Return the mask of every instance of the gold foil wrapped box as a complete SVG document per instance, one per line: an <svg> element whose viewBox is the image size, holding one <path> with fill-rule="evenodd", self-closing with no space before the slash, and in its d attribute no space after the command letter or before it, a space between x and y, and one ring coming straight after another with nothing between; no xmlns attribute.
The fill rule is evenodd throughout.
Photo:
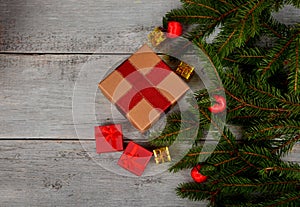
<svg viewBox="0 0 300 207"><path fill-rule="evenodd" d="M190 80L194 73L194 67L191 66L183 62L181 62L178 66L175 72L180 76L186 80Z"/></svg>
<svg viewBox="0 0 300 207"><path fill-rule="evenodd" d="M168 147L164 147L162 148L161 148L153 150L154 156L154 157L156 164L158 164L166 162L170 162L171 160L171 158L170 153Z"/></svg>
<svg viewBox="0 0 300 207"><path fill-rule="evenodd" d="M152 32L148 34L148 39L153 47L155 47L162 43L162 42L167 39L166 38L165 33L158 27L156 27Z"/></svg>

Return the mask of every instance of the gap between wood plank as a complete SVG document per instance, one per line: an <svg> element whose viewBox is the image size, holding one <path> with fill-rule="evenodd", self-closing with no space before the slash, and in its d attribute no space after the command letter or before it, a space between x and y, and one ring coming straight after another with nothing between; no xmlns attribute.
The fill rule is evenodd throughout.
<svg viewBox="0 0 300 207"><path fill-rule="evenodd" d="M3 141L68 141L72 142L76 141L80 141L80 139L76 138L60 138L62 139L58 138L18 138L20 137L14 138L15 137L11 138L0 138L0 142ZM95 139L89 138L91 139L85 139L81 141L95 141Z"/></svg>
<svg viewBox="0 0 300 207"><path fill-rule="evenodd" d="M101 53L97 52L60 52L23 52L13 52L7 51L9 52L4 51L0 51L0 55L4 55L25 56L34 56L53 55L57 55L66 56L70 55L87 56L96 56L115 55L131 55L134 53L120 52L105 52ZM166 55L163 53L158 52L155 54L160 55ZM184 54L187 55L193 55L195 54L189 53Z"/></svg>
<svg viewBox="0 0 300 207"><path fill-rule="evenodd" d="M96 53L88 52L62 52L64 53L58 52L50 52L52 53L45 52L47 53L41 52L12 52L0 51L0 54L3 55L24 55L28 56L51 55L79 55L86 56L93 55L97 56L104 55L130 55L133 53L115 53L117 52L112 53L108 52L100 53L94 52ZM159 52L158 54L160 55Z"/></svg>

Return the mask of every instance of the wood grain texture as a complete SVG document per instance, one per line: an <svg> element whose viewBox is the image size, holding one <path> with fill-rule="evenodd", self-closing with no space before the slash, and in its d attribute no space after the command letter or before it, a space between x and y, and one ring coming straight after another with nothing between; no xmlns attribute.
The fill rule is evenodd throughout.
<svg viewBox="0 0 300 207"><path fill-rule="evenodd" d="M154 206L152 207L162 206L166 207L183 206L189 207L198 206L205 206L205 202L193 202L188 200L184 200L177 197L174 190L180 182L190 182L191 178L188 171L184 171L174 174L160 171L160 166L152 163L145 172L158 172L152 176L140 177L130 177L113 173L111 169L118 169L113 158L97 156L94 155L95 143L90 141L66 141L62 142L58 141L1 141L0 150L0 174L1 178L0 187L0 194L1 206L92 206ZM297 155L299 161L299 153L300 147L298 144L291 156ZM294 158L288 160L293 161Z"/></svg>
<svg viewBox="0 0 300 207"><path fill-rule="evenodd" d="M293 148L289 154L284 157L283 156L283 160L287 161L300 163L300 143L298 142Z"/></svg>
<svg viewBox="0 0 300 207"><path fill-rule="evenodd" d="M99 1L81 0L66 0L62 1L56 0L49 1L39 0L32 0L28 1L18 0L0 0L0 51L16 52L53 53L78 53L93 52L96 50L108 53L123 52L132 52L141 42L146 40L148 34L154 27L162 24L162 17L167 11L180 5L180 1L176 0L159 0L152 1L136 0L103 0Z"/></svg>
<svg viewBox="0 0 300 207"><path fill-rule="evenodd" d="M279 12L273 14L274 17L282 23L289 25L291 25L299 23L300 15L300 9L298 9L290 5L286 5L286 6L282 8Z"/></svg>
<svg viewBox="0 0 300 207"><path fill-rule="evenodd" d="M161 25L162 16L168 11L181 5L178 0L157 0L153 1L135 0L103 0L99 1L85 0L50 0L0 0L0 110L0 196L1 206L122 206L185 206L190 207L207 205L203 202L194 202L178 198L173 190L178 183L191 181L188 170L171 175L151 163L145 172L146 177L133 177L121 171L114 173L110 170L116 170L116 156L99 156L95 154L95 144L93 140L93 125L115 121L124 125L124 134L126 139L142 140L141 136L107 100L103 98L97 88L97 84L104 74L115 66L146 41L147 35L155 26ZM78 92L79 101L84 107L78 110L79 114L84 112L83 120L77 126L77 135L74 126L72 106L74 86L82 86ZM289 6L275 16L285 22L292 24L299 20L299 11ZM300 147L298 143L289 156L283 159L296 162L300 162ZM199 80L195 78L191 85L198 87Z"/></svg>
<svg viewBox="0 0 300 207"><path fill-rule="evenodd" d="M83 55L69 56L43 56L1 55L1 70L0 80L1 113L0 117L1 121L1 137L46 137L51 138L55 137L66 138L71 138L76 136L73 124L72 111L72 100L74 84L82 66L88 60L88 56ZM103 57L95 57L106 63L102 63L104 67L109 67L120 57L116 56L107 56ZM94 86L95 90L101 77L94 76ZM109 112L102 115L104 120Z"/></svg>
<svg viewBox="0 0 300 207"><path fill-rule="evenodd" d="M62 1L56 0L49 1L39 0L21 1L23 0L0 0L0 52L37 53L92 53L96 51L106 53L120 53L133 52L136 47L146 40L148 34L154 27L162 24L161 20L165 13L170 10L180 6L180 1L176 0L157 0L153 1L137 0L103 0L99 1L81 0L66 0ZM287 5L283 10L273 15L284 23L293 24L299 20L300 14L299 10Z"/></svg>
<svg viewBox="0 0 300 207"><path fill-rule="evenodd" d="M107 122L119 122L124 123L125 136L136 138L140 135L127 121L124 117L101 93L97 87L100 80L112 69L119 63L130 55L93 55L93 56L81 55L0 55L0 124L1 128L0 133L0 138L68 138L72 139L77 137L74 126L73 115L80 118L75 123L81 138L93 138L93 127ZM189 83L193 90L203 87L199 82L202 82L196 77Z"/></svg>
<svg viewBox="0 0 300 207"><path fill-rule="evenodd" d="M183 171L179 173L173 174L166 172L162 172L154 176L138 177L132 177L122 176L104 169L99 163L101 158L91 159L87 150L82 147L79 142L65 141L66 142L44 141L1 141L0 154L0 174L1 178L0 187L0 194L1 206L5 207L8 206L107 206L111 207L128 206L151 206L155 207L159 206L180 207L184 206L188 207L205 206L205 202L193 202L186 199L184 200L177 197L174 191L178 183L192 181L188 171ZM94 146L94 142L89 142L84 145ZM159 166L153 166L159 169Z"/></svg>

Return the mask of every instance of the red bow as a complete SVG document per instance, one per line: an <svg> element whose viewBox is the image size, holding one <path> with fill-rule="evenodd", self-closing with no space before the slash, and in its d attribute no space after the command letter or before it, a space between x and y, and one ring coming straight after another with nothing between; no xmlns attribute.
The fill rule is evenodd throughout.
<svg viewBox="0 0 300 207"><path fill-rule="evenodd" d="M124 167L133 171L138 168L140 170L141 170L145 167L143 165L138 162L137 162L135 158L139 158L140 155L139 154L138 150L139 146L138 145L134 145L132 150L130 152L126 152L126 156L124 156L122 160L122 165L123 163Z"/></svg>
<svg viewBox="0 0 300 207"><path fill-rule="evenodd" d="M127 156L134 157L138 157L139 155L138 154L138 150L139 146L135 144L133 147L133 148L130 152L126 153Z"/></svg>
<svg viewBox="0 0 300 207"><path fill-rule="evenodd" d="M105 138L108 143L110 143L111 146L115 148L117 147L118 139L121 135L122 136L121 132L114 126L104 126L106 127L102 127L101 130L102 134Z"/></svg>

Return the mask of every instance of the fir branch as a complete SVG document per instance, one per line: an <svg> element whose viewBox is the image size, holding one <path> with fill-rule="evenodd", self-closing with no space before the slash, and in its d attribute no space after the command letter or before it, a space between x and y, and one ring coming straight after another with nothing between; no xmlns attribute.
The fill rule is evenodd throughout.
<svg viewBox="0 0 300 207"><path fill-rule="evenodd" d="M248 160L247 158L241 157L239 158L241 159L248 165L253 168L257 170L260 170L261 168L253 164L249 161Z"/></svg>
<svg viewBox="0 0 300 207"><path fill-rule="evenodd" d="M171 145L176 138L173 137L184 132L187 132L191 130L191 129L196 127L195 125L194 127L190 127L174 131L164 134L161 135L154 140L152 140L152 143L159 140L163 140L164 141L168 140L168 144L161 144L164 145L169 145L167 146ZM156 145L158 144L153 144Z"/></svg>
<svg viewBox="0 0 300 207"><path fill-rule="evenodd" d="M235 142L234 144L235 137L229 130L225 130L228 128L225 127L224 129L220 128L220 125L213 120L211 118L204 110L200 109L199 108L200 113L217 129L223 139L225 139L227 143L231 146L232 149L235 149Z"/></svg>
<svg viewBox="0 0 300 207"><path fill-rule="evenodd" d="M245 105L240 104L242 105L239 105L232 109L228 110L228 113L230 113L238 110L245 107L243 106Z"/></svg>
<svg viewBox="0 0 300 207"><path fill-rule="evenodd" d="M251 58L255 58L255 59L259 58L263 58L266 56L262 56L256 55L257 56L253 55L241 55L240 58L248 58L246 59Z"/></svg>
<svg viewBox="0 0 300 207"><path fill-rule="evenodd" d="M300 35L300 32L297 32L286 41L285 41L283 45L280 45L279 49L271 58L269 62L268 60L268 63L264 68L260 69L262 71L262 75L264 75L269 71L271 67L274 63L283 53L292 43L297 37L298 36Z"/></svg>
<svg viewBox="0 0 300 207"><path fill-rule="evenodd" d="M299 68L300 62L299 46L300 42L300 32L297 34L299 34L297 38L295 40L291 45L290 48L291 52L287 55L288 63L288 67L290 71L289 78L288 76L289 84L289 90L297 95L300 94L300 66Z"/></svg>
<svg viewBox="0 0 300 207"><path fill-rule="evenodd" d="M281 39L284 38L283 36L270 26L268 24L264 23L262 23L262 26L268 30L277 37Z"/></svg>
<svg viewBox="0 0 300 207"><path fill-rule="evenodd" d="M221 58L226 57L237 48L242 46L253 37L260 32L260 30L258 18L253 18L254 14L257 16L268 6L268 2L262 1L248 1L244 4L240 4L237 9L235 15L230 18L226 19L227 21L225 25L223 23L222 30L216 39L216 45L218 49L218 54Z"/></svg>
<svg viewBox="0 0 300 207"><path fill-rule="evenodd" d="M231 14L235 12L240 8L247 5L248 3L249 5L249 1L241 5L239 5L234 8L233 8L220 16L217 20L217 21L221 21L225 18Z"/></svg>
<svg viewBox="0 0 300 207"><path fill-rule="evenodd" d="M203 4L190 0L184 0L182 1L186 4L184 5L197 5L197 6L205 8L216 13L221 14L219 11L207 5Z"/></svg>
<svg viewBox="0 0 300 207"><path fill-rule="evenodd" d="M233 63L237 63L238 61L233 59L227 58L229 57L225 57L222 59Z"/></svg>
<svg viewBox="0 0 300 207"><path fill-rule="evenodd" d="M216 167L220 165L223 165L229 162L231 162L239 158L240 157L232 157L232 158L222 161L218 163L212 164Z"/></svg>
<svg viewBox="0 0 300 207"><path fill-rule="evenodd" d="M300 194L299 192L297 193L288 193L283 196L280 197L282 198L277 199L274 201L270 202L270 204L266 205L261 205L264 207L286 207L287 205L292 206L292 205L296 207L297 206L300 204L299 199L300 201Z"/></svg>
<svg viewBox="0 0 300 207"><path fill-rule="evenodd" d="M176 15L178 16L174 16L172 17L177 19L180 18L189 19L187 18L200 19L212 19L216 20L216 18L212 16L195 15Z"/></svg>
<svg viewBox="0 0 300 207"><path fill-rule="evenodd" d="M206 152L200 151L202 152L192 153L188 153L187 156L192 157L198 156L201 155L205 155L210 154L208 155L217 154L232 154L232 151L219 151L213 150L215 151Z"/></svg>
<svg viewBox="0 0 300 207"><path fill-rule="evenodd" d="M288 146L288 150L292 148L293 145L300 140L300 132L299 135L295 136L294 138L282 143L281 145L273 149L272 153L275 153L279 151L279 150L283 151L279 154L281 154L287 151L287 150L281 150L284 148Z"/></svg>
<svg viewBox="0 0 300 207"><path fill-rule="evenodd" d="M231 174L224 177L220 179L216 180L215 180L211 183L214 185L220 183L222 181L224 181L231 177L235 176L246 171L246 170L250 168L251 167L247 165L247 166L244 167L239 170L232 173Z"/></svg>
<svg viewBox="0 0 300 207"><path fill-rule="evenodd" d="M299 181L297 180L292 180L290 181L284 181L272 182L256 183L248 182L250 183L224 183L223 186L226 187L258 187L262 186L277 185L283 185L290 184L294 185L295 184L299 184Z"/></svg>
<svg viewBox="0 0 300 207"><path fill-rule="evenodd" d="M228 2L224 0L217 0L225 4L231 6L229 7L234 7L234 5L229 3L230 2Z"/></svg>
<svg viewBox="0 0 300 207"><path fill-rule="evenodd" d="M295 7L300 8L300 1L298 0L286 0L286 2L284 3L294 5Z"/></svg>
<svg viewBox="0 0 300 207"><path fill-rule="evenodd" d="M222 50L229 42L233 37L234 35L237 31L237 29L233 30L233 31L228 37L225 41L218 49L218 53L220 53Z"/></svg>
<svg viewBox="0 0 300 207"><path fill-rule="evenodd" d="M280 171L289 171L300 172L300 169L290 168L275 167L268 167L263 169L265 173L266 172L275 171L275 172Z"/></svg>
<svg viewBox="0 0 300 207"><path fill-rule="evenodd" d="M252 16L253 15L253 13L264 1L265 0L261 0L256 4L251 8L251 9L245 16L244 18L243 16L242 22L241 20L242 25L239 36L239 38L242 38L243 36L244 30L246 25L246 21L249 17L250 14ZM253 27L255 24L254 18L252 17L252 25Z"/></svg>
<svg viewBox="0 0 300 207"><path fill-rule="evenodd" d="M271 158L267 156L255 153L251 152L240 152L243 154L253 156L260 158L267 159L267 160L271 160Z"/></svg>
<svg viewBox="0 0 300 207"><path fill-rule="evenodd" d="M199 156L204 155L222 154L226 154L231 155L232 153L232 151L215 151L217 150L211 151L202 151L203 147L204 146L196 146L198 147L191 148L187 155L185 156L179 161L172 166L169 170L169 171L173 172L177 172L177 171L182 169L194 167L198 162L199 158Z"/></svg>
<svg viewBox="0 0 300 207"><path fill-rule="evenodd" d="M247 103L243 100L237 97L233 94L227 90L225 90L225 93L238 102L243 105L247 107L248 107L261 110L262 111L267 111L284 112L289 112L289 110L288 109L280 108L272 108L262 107L249 103Z"/></svg>
<svg viewBox="0 0 300 207"><path fill-rule="evenodd" d="M167 20L176 20L186 24L195 26L187 37L208 56L208 63L214 67L206 71L210 77L218 77L213 79L216 87L196 92L194 97L197 101L197 105L189 111L193 113L201 113L197 120L192 120L198 122L200 130L192 136L196 141L201 139L205 130L212 126L220 135L218 146L213 146L214 150L204 148L202 144L193 145L187 154L170 168L173 173L181 169L192 168L199 163L199 157L210 155L202 164L201 172L209 178L204 184L192 183L180 184L176 191L179 196L189 198L193 200L209 200L211 206L295 206L300 203L299 190L299 178L300 166L281 160L282 155L290 151L296 142L300 140L300 96L300 84L299 53L300 39L299 26L288 26L281 23L272 17L272 12L277 11L287 3L300 6L300 0L277 1L255 0L246 1L220 0L215 1L205 0L182 0L184 8L173 10L166 15ZM243 127L242 140L236 142L236 136L226 127L222 121L214 118L207 108L211 103L209 94L218 94L219 89L226 96L227 108L226 123L237 124ZM204 40L213 32L216 26L221 27L221 31L211 44ZM179 130L177 125L180 121L175 118L170 120L174 126L167 126L166 135ZM273 44L261 42L265 38ZM220 89L222 84L224 88Z"/></svg>
<svg viewBox="0 0 300 207"><path fill-rule="evenodd" d="M183 198L188 198L192 200L203 200L209 198L214 192L209 190L207 186L203 185L200 185L196 183L183 183L179 185L176 190L177 191L177 195Z"/></svg>
<svg viewBox="0 0 300 207"><path fill-rule="evenodd" d="M295 73L294 77L295 77L294 81L292 81L292 83L294 82L294 88L293 86L294 91L298 91L298 88L300 84L299 83L299 69L300 71L299 66L299 42L296 42L296 49L295 47L296 58L295 63L296 61Z"/></svg>
<svg viewBox="0 0 300 207"><path fill-rule="evenodd" d="M266 95L272 98L276 99L281 102L287 104L295 106L299 106L300 108L300 103L292 102L281 97L277 96L266 90L258 89L260 88L255 87L254 83L253 85L248 85L248 86L250 89L260 93L264 95ZM266 88L267 87L263 88L266 89Z"/></svg>
<svg viewBox="0 0 300 207"><path fill-rule="evenodd" d="M213 47L212 47L204 42L203 40L201 41L197 40L199 41L194 40L194 44L200 48L207 57L208 59L209 64L212 68L212 70L206 71L209 77L210 76L214 78L211 80L216 82L216 86L218 86L222 85L222 81L220 77L221 76L222 76L224 72L221 70L223 69L219 58L217 57ZM218 88L214 90L221 90ZM217 78L215 81L215 77Z"/></svg>
<svg viewBox="0 0 300 207"><path fill-rule="evenodd" d="M269 134L274 131L276 132L274 133L287 134L295 132L300 134L300 123L296 121L290 120L276 120L276 121L268 123L257 125L250 127L246 130L245 135L251 139L256 139L258 135L259 136L262 136L263 133L267 132L267 134Z"/></svg>

